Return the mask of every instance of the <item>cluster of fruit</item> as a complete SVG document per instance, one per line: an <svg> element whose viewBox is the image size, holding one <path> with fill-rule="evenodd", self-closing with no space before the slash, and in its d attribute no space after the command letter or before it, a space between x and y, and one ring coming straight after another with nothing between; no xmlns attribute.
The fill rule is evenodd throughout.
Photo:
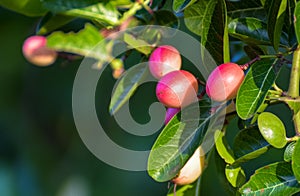
<svg viewBox="0 0 300 196"><path fill-rule="evenodd" d="M177 49L169 45L163 45L156 48L151 54L149 60L149 69L152 75L159 80L156 87L156 96L161 103L167 107L165 119L165 124L167 124L172 118L175 115L184 107L198 100L198 81L192 73L184 70L180 70L182 62L180 53ZM221 102L235 98L238 90L244 78L244 71L240 66L234 63L224 63L215 68L209 76L207 80L205 89L208 96L214 101ZM191 157L180 171L177 177L173 179L173 183L180 185L190 184L196 180L201 174L204 168L205 156L200 145Z"/></svg>
<svg viewBox="0 0 300 196"><path fill-rule="evenodd" d="M156 96L161 103L167 107L165 122L166 125L171 119L175 115L184 107L198 101L198 81L192 73L181 69L182 61L180 53L175 47L168 45L163 45L156 48L151 54L149 60L149 69L152 75L159 80L156 87ZM238 65L234 63L224 63L215 68L209 76L206 83L206 93L212 100L220 102L232 99L236 96L238 89L244 78L244 73L242 68ZM23 47L23 53L25 58L32 63L39 66L47 66L53 64L57 57L57 52L51 49L46 46L47 39L43 36L32 36L25 40ZM201 147L201 145L187 162L173 181L176 184L182 185L191 183L197 179L201 174L204 168L205 156Z"/></svg>

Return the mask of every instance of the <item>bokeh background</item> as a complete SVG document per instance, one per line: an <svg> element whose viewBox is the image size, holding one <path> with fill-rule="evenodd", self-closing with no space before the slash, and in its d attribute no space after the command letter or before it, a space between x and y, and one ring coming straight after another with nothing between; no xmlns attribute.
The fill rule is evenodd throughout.
<svg viewBox="0 0 300 196"><path fill-rule="evenodd" d="M73 82L80 60L70 62L65 59L60 59L53 65L45 68L37 67L27 62L22 55L22 45L26 37L34 34L40 18L31 18L0 8L0 89L0 196L20 195L31 196L37 195L80 196L100 195L125 196L165 196L168 190L167 183L158 183L152 180L146 172L125 171L110 166L97 159L86 147L80 139L73 120L71 103L72 88ZM121 130L109 114L107 109L112 88L116 80L112 78L111 70L107 69L101 81L106 86L101 86L101 90L97 91L96 102L97 112L103 116L100 120L111 139L120 145L128 148L141 150L150 149L158 134L143 138L133 136ZM148 88L140 88L131 101L132 116L140 123L146 123L150 118L147 114L148 107L155 98L148 90L156 88L154 84L145 84ZM222 172L216 168L213 163L208 168L203 175L203 187L201 191L205 195L225 195L230 193L222 192L222 182L214 180L216 176L222 178ZM257 168L268 162L282 159L282 151L273 149L263 157L250 162L243 166L249 169L248 176ZM287 129L291 130L291 115L285 106L280 105L270 109L286 120ZM289 70L285 68L279 82L282 88L287 88L286 81ZM237 118L230 126L230 132L227 136L233 138L237 130ZM238 56L241 48L233 48L232 58L236 61L242 59ZM137 58L130 59L133 63Z"/></svg>

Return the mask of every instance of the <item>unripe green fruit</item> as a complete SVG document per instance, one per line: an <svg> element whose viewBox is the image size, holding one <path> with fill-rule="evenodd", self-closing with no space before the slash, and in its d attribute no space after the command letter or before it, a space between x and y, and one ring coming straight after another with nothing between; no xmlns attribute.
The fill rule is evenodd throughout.
<svg viewBox="0 0 300 196"><path fill-rule="evenodd" d="M26 59L33 64L40 66L46 66L50 65L54 63L57 57L57 55L56 51L51 49L46 46L47 39L43 36L32 36L28 38L24 41L23 48L22 47L23 54Z"/></svg>
<svg viewBox="0 0 300 196"><path fill-rule="evenodd" d="M160 79L156 87L156 95L159 101L167 107L178 108L180 108L188 105L198 100L197 96L198 86L197 80L190 72L182 70L176 70L178 71L173 71L167 74Z"/></svg>
<svg viewBox="0 0 300 196"><path fill-rule="evenodd" d="M168 124L168 123L173 117L174 116L181 110L178 108L167 108L165 118L165 122L164 123L165 125Z"/></svg>
<svg viewBox="0 0 300 196"><path fill-rule="evenodd" d="M226 63L220 65L211 72L206 83L206 92L207 94L212 100L220 102L232 99L236 97L239 88L244 78L244 73L243 71L238 64L232 63Z"/></svg>
<svg viewBox="0 0 300 196"><path fill-rule="evenodd" d="M199 177L202 173L205 167L205 157L203 149L202 150L201 146L196 149L196 150L189 160L188 160L184 166L180 171L178 176L172 180L175 184L180 185L184 185L192 183L199 178Z"/></svg>
<svg viewBox="0 0 300 196"><path fill-rule="evenodd" d="M149 60L149 69L151 73L155 78L159 79L163 76L172 71L179 70L180 70L181 66L181 58L180 54L178 50L172 46L168 45L164 45L155 49L151 54Z"/></svg>

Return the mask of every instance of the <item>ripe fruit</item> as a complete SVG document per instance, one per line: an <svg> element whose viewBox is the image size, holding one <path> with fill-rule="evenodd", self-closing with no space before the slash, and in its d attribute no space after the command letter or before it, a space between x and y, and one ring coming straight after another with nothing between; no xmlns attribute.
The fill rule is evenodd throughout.
<svg viewBox="0 0 300 196"><path fill-rule="evenodd" d="M226 63L220 65L212 71L212 72L209 76L206 85L206 92L207 94L212 100L220 102L231 99L235 97L240 86L244 78L244 73L240 66L234 63Z"/></svg>
<svg viewBox="0 0 300 196"><path fill-rule="evenodd" d="M201 146L196 149L196 150L189 160L188 160L184 166L180 171L178 176L172 180L175 184L180 185L184 185L192 183L197 179L199 178L199 177L202 173L204 169L205 163L205 157L203 149L202 150Z"/></svg>
<svg viewBox="0 0 300 196"><path fill-rule="evenodd" d="M24 43L22 49L24 57L30 62L36 65L41 66L47 66L51 64L56 60L57 56L57 55L56 51L49 48L48 49L46 45L47 39L43 36L32 36L28 38L27 38Z"/></svg>
<svg viewBox="0 0 300 196"><path fill-rule="evenodd" d="M155 78L159 79L163 76L172 71L179 70L180 70L181 66L181 58L180 54L178 50L172 46L168 45L164 45L155 49L150 56L149 61L149 68L151 73Z"/></svg>
<svg viewBox="0 0 300 196"><path fill-rule="evenodd" d="M156 95L159 101L165 105L166 107L179 108L189 105L189 104L198 100L197 98L198 84L196 79L190 72L182 70L176 70L178 71L173 71L167 74L160 79L156 87Z"/></svg>
<svg viewBox="0 0 300 196"><path fill-rule="evenodd" d="M173 117L174 116L181 110L178 108L167 108L166 113L164 125L165 123L165 125L168 124L168 123Z"/></svg>

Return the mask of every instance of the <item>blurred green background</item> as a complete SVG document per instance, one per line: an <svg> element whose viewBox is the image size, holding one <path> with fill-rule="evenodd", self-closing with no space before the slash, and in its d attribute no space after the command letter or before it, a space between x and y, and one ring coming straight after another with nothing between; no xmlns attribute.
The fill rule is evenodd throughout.
<svg viewBox="0 0 300 196"><path fill-rule="evenodd" d="M165 196L168 190L167 183L157 183L150 178L146 172L135 172L121 170L110 166L97 159L86 147L81 140L74 124L72 113L72 85L78 67L82 61L69 62L60 58L54 65L43 68L32 65L25 60L22 54L22 44L27 37L34 34L40 18L30 18L0 8L1 32L0 41L0 74L0 171L0 195L8 196L13 195L26 195L31 196L35 195L82 196L98 195L127 196ZM97 112L104 116L100 121L112 140L124 147L137 150L149 150L158 134L147 137L141 137L133 136L121 130L109 114L107 109L111 92L115 81L111 75L111 69L106 69L104 76L100 80L101 84L106 84L96 94L96 104ZM148 88L139 88L138 92L132 98L130 107L133 116L139 123L145 123L151 119L147 113L150 104L155 100L154 93L155 84L145 84ZM217 169L214 163L210 165L203 175L201 194L206 195L224 195L222 188L224 178L222 170ZM254 170L266 163L282 159L282 151L272 149L269 153L244 165L248 170L247 175L253 174ZM285 120L288 130L292 130L291 115L285 106L279 105L270 109ZM283 89L287 89L286 80L289 76L289 70L284 67L279 83ZM231 123L228 137L232 139L237 132L237 118ZM242 49L238 48L231 54L237 54ZM137 63L138 58L132 58L132 64ZM218 162L217 158L212 158L213 162ZM153 90L152 96L149 90Z"/></svg>
<svg viewBox="0 0 300 196"><path fill-rule="evenodd" d="M1 75L0 80L0 196L13 195L59 195L63 196L72 195L84 196L89 195L165 195L168 189L166 183L156 183L144 172L130 172L111 167L97 159L86 147L81 140L75 127L72 114L71 99L73 81L80 61L69 62L60 59L52 66L44 68L37 67L27 62L22 55L22 45L26 37L34 34L39 18L31 18L8 11L0 8L1 31L0 42L0 71ZM110 129L113 139L124 142L124 145L140 146L139 149L149 149L154 141L155 136L140 141L135 138L129 139L128 135L118 131L118 127L109 124L113 119L102 119ZM107 70L107 74L108 85L107 90L112 87L114 80L111 76L111 71ZM98 93L107 99L103 101L107 103L110 94ZM140 111L136 114L141 116ZM104 107L108 106L101 103Z"/></svg>

